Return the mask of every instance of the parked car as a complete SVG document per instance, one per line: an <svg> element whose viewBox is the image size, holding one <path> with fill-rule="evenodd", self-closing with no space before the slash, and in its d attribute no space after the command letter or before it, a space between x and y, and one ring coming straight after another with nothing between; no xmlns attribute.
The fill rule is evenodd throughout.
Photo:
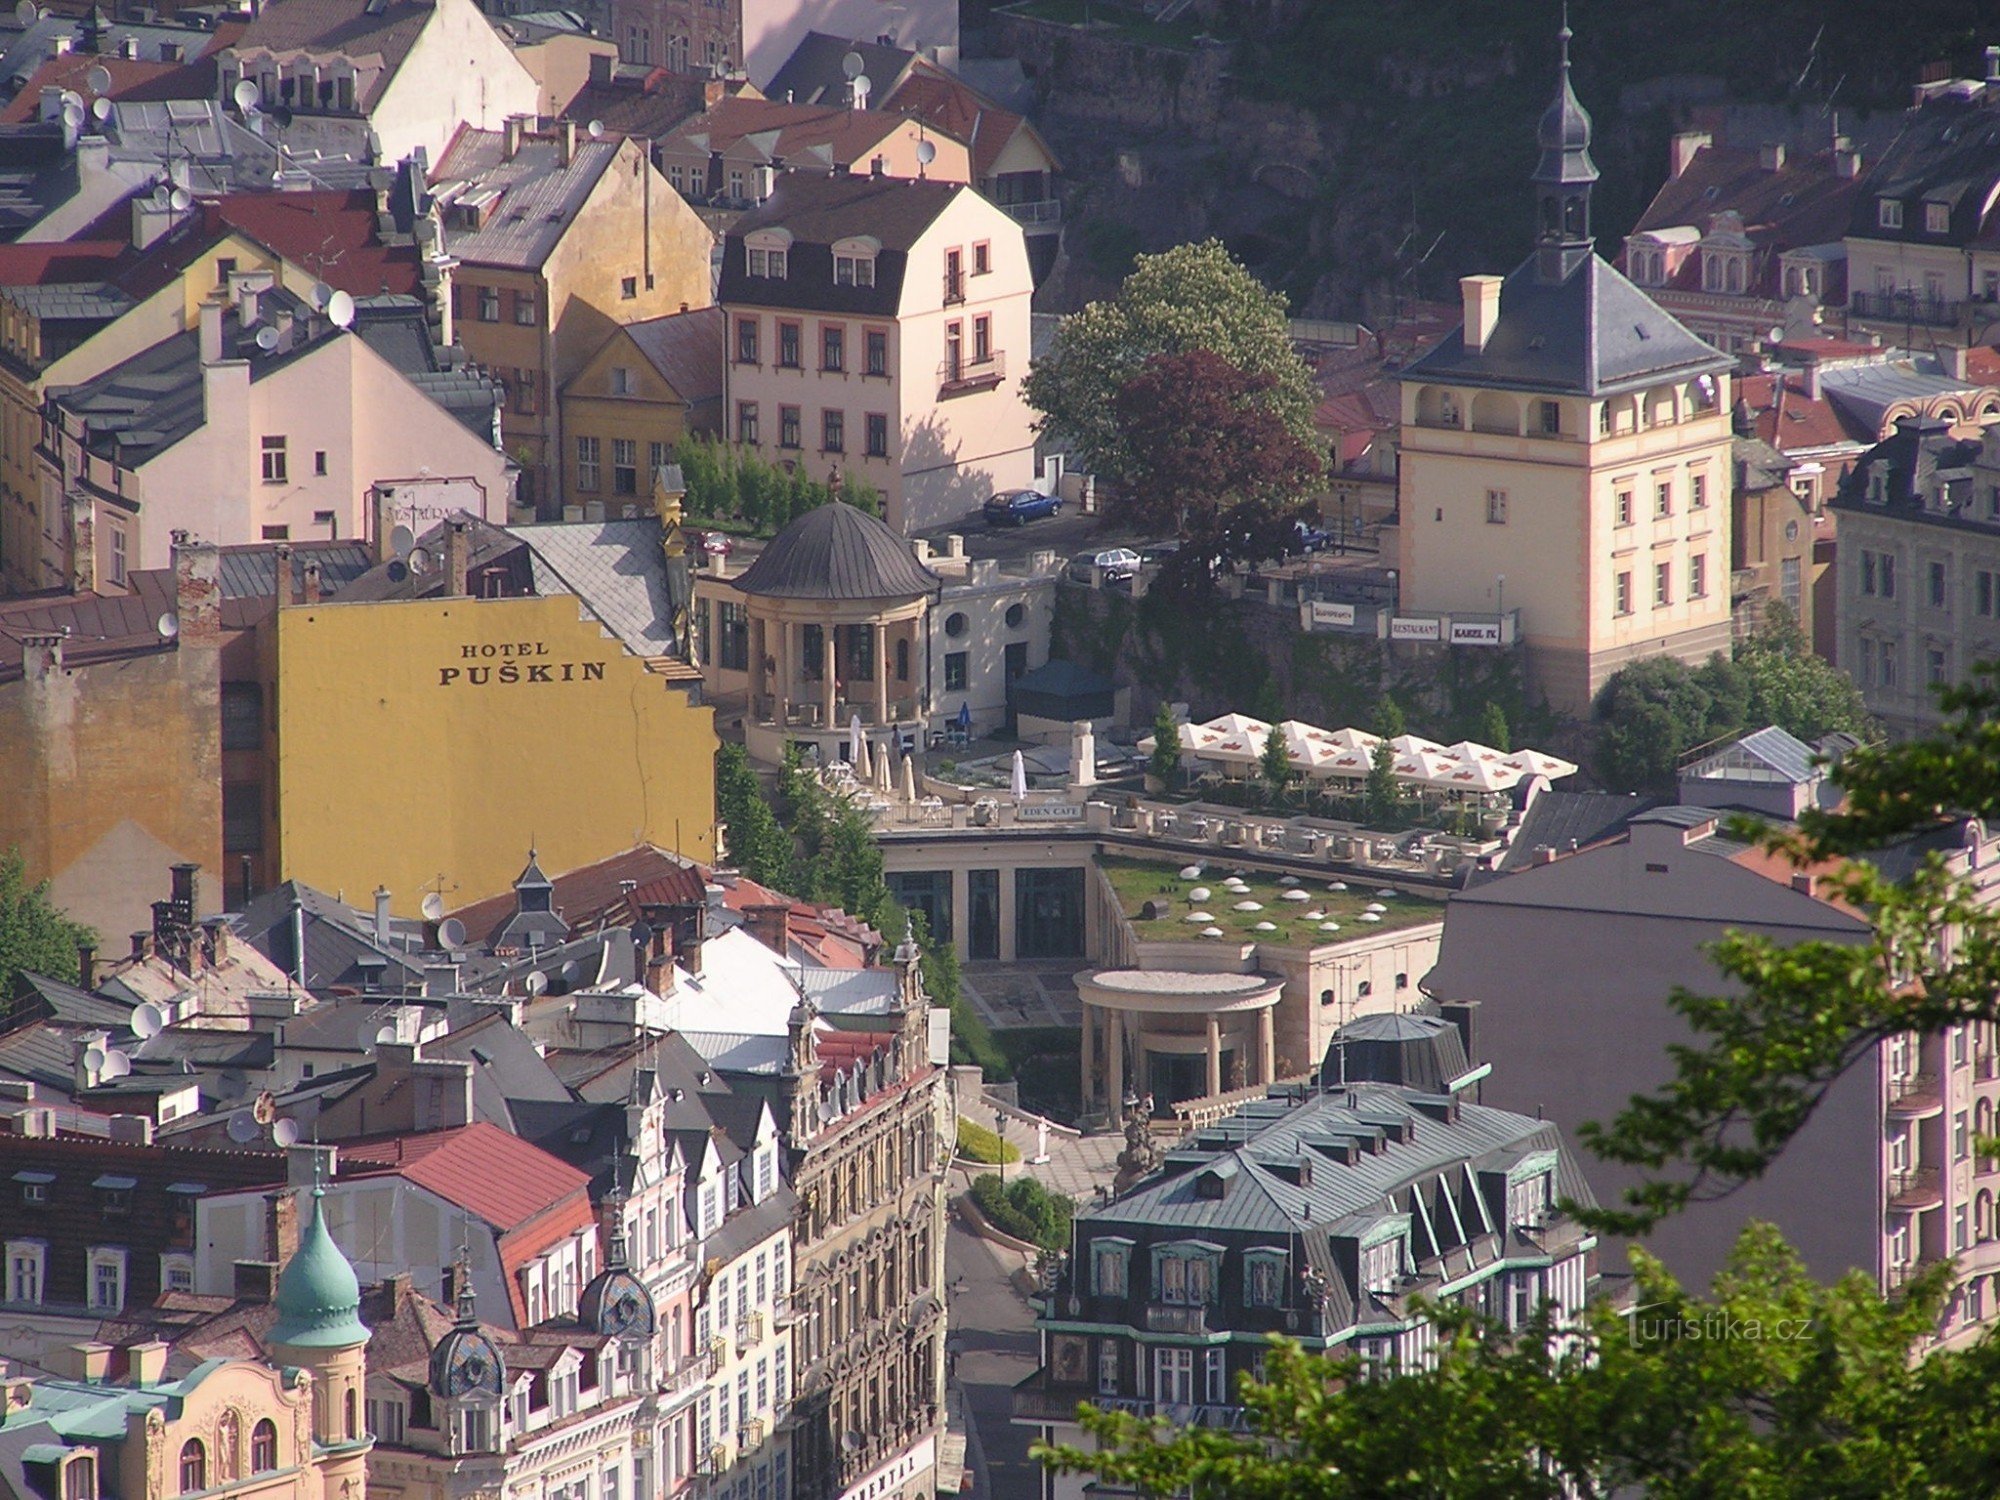
<svg viewBox="0 0 2000 1500"><path fill-rule="evenodd" d="M1019 525L1033 519L1060 515L1061 502L1058 496L1031 489L1019 489L995 493L982 505L982 513L989 526Z"/></svg>
<svg viewBox="0 0 2000 1500"><path fill-rule="evenodd" d="M1141 561L1139 553L1125 547L1116 547L1078 555L1071 560L1070 575L1079 581L1089 581L1092 567L1099 569L1106 580L1116 582L1130 580L1137 575Z"/></svg>
<svg viewBox="0 0 2000 1500"><path fill-rule="evenodd" d="M693 550L709 556L727 556L734 550L734 540L727 533L690 530L686 534Z"/></svg>
<svg viewBox="0 0 2000 1500"><path fill-rule="evenodd" d="M1182 549L1182 542L1176 538L1143 544L1139 548L1141 563L1148 565L1156 565L1163 564Z"/></svg>
<svg viewBox="0 0 2000 1500"><path fill-rule="evenodd" d="M1301 520L1294 523L1296 541L1292 550L1310 555L1330 546L1333 540L1331 533L1308 521Z"/></svg>

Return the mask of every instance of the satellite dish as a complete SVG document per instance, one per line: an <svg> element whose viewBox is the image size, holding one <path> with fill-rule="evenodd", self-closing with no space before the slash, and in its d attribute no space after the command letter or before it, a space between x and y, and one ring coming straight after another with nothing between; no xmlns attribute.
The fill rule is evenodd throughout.
<svg viewBox="0 0 2000 1500"><path fill-rule="evenodd" d="M399 559L407 559L414 547L415 537L411 528L407 525L397 524L392 531L390 541L391 555ZM437 919L426 909L426 916L433 920ZM442 900L433 895L432 899Z"/></svg>
<svg viewBox="0 0 2000 1500"><path fill-rule="evenodd" d="M347 328L352 325L355 314L355 304L353 295L341 289L331 295L325 310L331 323L337 328Z"/></svg>
<svg viewBox="0 0 2000 1500"><path fill-rule="evenodd" d="M1784 330L1782 326L1774 326L1769 331L1769 340L1773 343L1781 343L1784 339Z"/></svg>
<svg viewBox="0 0 2000 1500"><path fill-rule="evenodd" d="M101 122L109 119L113 112L113 103L108 97L98 97L91 106L91 112L95 119Z"/></svg>
<svg viewBox="0 0 2000 1500"><path fill-rule="evenodd" d="M841 65L844 76L852 81L864 72L866 62L858 52L850 51L843 57Z"/></svg>
<svg viewBox="0 0 2000 1500"><path fill-rule="evenodd" d="M538 970L529 972L524 982L527 992L531 995L540 995L546 992L549 982L546 974Z"/></svg>
<svg viewBox="0 0 2000 1500"><path fill-rule="evenodd" d="M388 579L393 583L401 583L409 577L410 569L405 562L397 560L391 560L388 564L386 570Z"/></svg>
<svg viewBox="0 0 2000 1500"><path fill-rule="evenodd" d="M232 94L234 101L240 110L247 113L255 109L260 98L260 90L256 81L246 78L237 83Z"/></svg>
<svg viewBox="0 0 2000 1500"><path fill-rule="evenodd" d="M310 298L312 305L316 310L324 311L333 294L333 289L324 282L316 282L311 289Z"/></svg>
<svg viewBox="0 0 2000 1500"><path fill-rule="evenodd" d="M853 77L851 83L852 90L859 101L865 101L872 90L872 80L864 73Z"/></svg>
<svg viewBox="0 0 2000 1500"><path fill-rule="evenodd" d="M300 1133L299 1125L294 1119L283 1118L276 1121L272 1127L272 1136L275 1143L282 1147L289 1147L297 1143Z"/></svg>
<svg viewBox="0 0 2000 1500"><path fill-rule="evenodd" d="M103 1068L107 1054L104 1048L95 1044L86 1048L84 1055L84 1061L87 1069L93 1072L100 1072Z"/></svg>
<svg viewBox="0 0 2000 1500"><path fill-rule="evenodd" d="M131 1058L124 1052L111 1048L104 1053L103 1076L107 1079L123 1078L132 1072Z"/></svg>
<svg viewBox="0 0 2000 1500"><path fill-rule="evenodd" d="M457 949L464 946L467 934L463 922L455 918L447 918L439 926L439 939L442 946L447 949Z"/></svg>
<svg viewBox="0 0 2000 1500"><path fill-rule="evenodd" d="M142 1039L148 1039L158 1034L164 1027L165 1022L163 1014L157 1006L149 1002L141 1004L135 1008L131 1021L131 1028L136 1036Z"/></svg>
<svg viewBox="0 0 2000 1500"><path fill-rule="evenodd" d="M41 16L33 0L19 0L14 12L17 21L23 29L31 27L37 23Z"/></svg>
<svg viewBox="0 0 2000 1500"><path fill-rule="evenodd" d="M407 571L421 576L431 571L432 560L428 549L421 547L414 547L406 561Z"/></svg>
<svg viewBox="0 0 2000 1500"><path fill-rule="evenodd" d="M258 331L256 338L256 343L259 349L267 353L274 351L277 347L279 340L279 334L274 327L266 326Z"/></svg>
<svg viewBox="0 0 2000 1500"><path fill-rule="evenodd" d="M258 1093L251 1107L252 1117L260 1127L269 1124L276 1118L275 1096L266 1090Z"/></svg>
<svg viewBox="0 0 2000 1500"><path fill-rule="evenodd" d="M179 632L178 618L171 612L163 612L156 621L156 631L162 640L170 641L176 638Z"/></svg>
<svg viewBox="0 0 2000 1500"><path fill-rule="evenodd" d="M597 140L603 137L605 127L600 119L592 119L587 126L587 133L592 140Z"/></svg>
<svg viewBox="0 0 2000 1500"><path fill-rule="evenodd" d="M72 132L80 130L86 114L83 104L79 100L74 102L65 102L62 108L62 117L65 128Z"/></svg>
<svg viewBox="0 0 2000 1500"><path fill-rule="evenodd" d="M445 909L441 893L432 892L425 895L421 904L421 913L425 920L435 922L443 917ZM398 532L407 529L399 527Z"/></svg>
<svg viewBox="0 0 2000 1500"><path fill-rule="evenodd" d="M113 83L112 75L107 68L99 64L91 68L86 75L86 85L91 92L101 95L109 91Z"/></svg>
<svg viewBox="0 0 2000 1500"><path fill-rule="evenodd" d="M391 1025L386 1025L375 1031L373 1041L378 1044L397 1042L398 1037L396 1027Z"/></svg>
<svg viewBox="0 0 2000 1500"><path fill-rule="evenodd" d="M84 102L82 95L73 90L64 89L59 96L62 107L66 109L72 105L81 108Z"/></svg>
<svg viewBox="0 0 2000 1500"><path fill-rule="evenodd" d="M915 151L916 158L920 164L927 165L936 159L937 152L935 144L926 138L918 142Z"/></svg>
<svg viewBox="0 0 2000 1500"><path fill-rule="evenodd" d="M175 187L169 194L169 205L175 212L185 212L191 205L193 200L190 192L184 187Z"/></svg>
<svg viewBox="0 0 2000 1500"><path fill-rule="evenodd" d="M256 1139L261 1131L253 1112L249 1110L243 1110L230 1115L227 1124L227 1132L231 1140L241 1144L246 1144Z"/></svg>
<svg viewBox="0 0 2000 1500"><path fill-rule="evenodd" d="M559 972L561 977L566 984L573 984L580 978L582 971L581 964L576 960L572 959L563 963Z"/></svg>
<svg viewBox="0 0 2000 1500"><path fill-rule="evenodd" d="M649 924L642 920L632 924L629 930L629 936L635 947L645 947L649 945L653 937L653 929Z"/></svg>
<svg viewBox="0 0 2000 1500"><path fill-rule="evenodd" d="M288 107L281 104L271 112L271 116L280 128L287 128L293 122L293 111Z"/></svg>

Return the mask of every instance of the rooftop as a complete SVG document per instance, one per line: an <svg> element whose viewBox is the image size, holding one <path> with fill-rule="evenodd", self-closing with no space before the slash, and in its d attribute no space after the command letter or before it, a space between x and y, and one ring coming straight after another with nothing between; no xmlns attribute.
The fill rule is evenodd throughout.
<svg viewBox="0 0 2000 1500"><path fill-rule="evenodd" d="M1233 869L1226 861L1205 863L1200 876L1184 879L1178 865L1107 856L1099 861L1140 941L1164 942L1197 940L1212 926L1224 934L1217 942L1253 942L1274 947L1305 948L1333 945L1407 927L1442 921L1445 906L1435 900L1334 878L1282 884L1280 878L1246 869L1236 871L1246 888L1241 894L1224 886ZM1163 914L1149 920L1142 914L1147 901L1159 903ZM1194 890L1207 890L1209 895L1197 902L1190 897ZM1207 913L1208 921L1190 921L1195 912ZM1293 892L1305 892L1305 899L1286 899ZM1242 903L1253 903L1255 910L1237 910ZM1371 905L1384 909L1370 914ZM1272 930L1257 930L1267 922Z"/></svg>
<svg viewBox="0 0 2000 1500"><path fill-rule="evenodd" d="M539 268L558 245L621 148L622 141L579 138L568 160L564 141L554 135L524 135L510 157L505 133L466 127L455 138L432 174L433 195L446 214L444 244L451 254L468 263L528 270ZM476 228L449 211L455 204L484 200Z"/></svg>
<svg viewBox="0 0 2000 1500"><path fill-rule="evenodd" d="M568 1202L589 1185L587 1175L488 1122L480 1121L463 1127L378 1140L343 1143L339 1149L339 1181L389 1170L427 1189L505 1234L515 1231Z"/></svg>
<svg viewBox="0 0 2000 1500"><path fill-rule="evenodd" d="M237 54L269 53L283 59L301 55L329 61L339 56L357 61L379 59L380 68L356 101L363 113L373 108L437 10L425 0L286 0L258 11L233 48Z"/></svg>
<svg viewBox="0 0 2000 1500"><path fill-rule="evenodd" d="M837 500L817 507L785 527L766 545L748 569L732 581L738 590L751 596L864 602L914 598L937 593L943 581L917 561L911 544L878 519Z"/></svg>

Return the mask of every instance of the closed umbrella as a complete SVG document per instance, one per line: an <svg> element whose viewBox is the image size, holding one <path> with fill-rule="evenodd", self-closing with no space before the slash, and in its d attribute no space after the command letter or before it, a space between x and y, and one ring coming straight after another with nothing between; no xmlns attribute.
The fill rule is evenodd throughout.
<svg viewBox="0 0 2000 1500"><path fill-rule="evenodd" d="M1013 754L1011 794L1017 804L1024 802L1028 794L1027 770L1023 754L1018 748Z"/></svg>
<svg viewBox="0 0 2000 1500"><path fill-rule="evenodd" d="M913 755L907 753L902 756L901 767L901 780L903 800L907 803L914 804L917 800L916 779Z"/></svg>
<svg viewBox="0 0 2000 1500"><path fill-rule="evenodd" d="M890 746L885 744L871 752L872 756L875 786L878 791L886 793L892 789L892 772L890 764Z"/></svg>
<svg viewBox="0 0 2000 1500"><path fill-rule="evenodd" d="M856 768L857 774L865 776L865 742L860 717L856 714L851 717L849 728L848 747L848 759Z"/></svg>

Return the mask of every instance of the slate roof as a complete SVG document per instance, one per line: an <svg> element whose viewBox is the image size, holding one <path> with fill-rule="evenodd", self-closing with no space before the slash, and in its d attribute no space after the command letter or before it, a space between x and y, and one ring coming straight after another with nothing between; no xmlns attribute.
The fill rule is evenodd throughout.
<svg viewBox="0 0 2000 1500"><path fill-rule="evenodd" d="M849 52L858 53L876 98L888 98L919 59L915 51L873 41L848 40L820 31L808 31L763 91L771 99L784 100L788 97L798 103L833 103L845 106L849 101L848 81L842 63Z"/></svg>
<svg viewBox="0 0 2000 1500"><path fill-rule="evenodd" d="M175 642L162 640L156 626L161 616L177 608L172 570L139 570L128 575L128 591L123 594L47 594L0 601L0 684L22 677L24 654L22 636L38 634L64 634L63 655L67 666L130 658L175 649Z"/></svg>
<svg viewBox="0 0 2000 1500"><path fill-rule="evenodd" d="M562 117L582 123L599 122L608 134L656 139L667 134L686 119L702 111L708 75L674 73L658 67L641 78L625 77L622 70L609 81L589 80L562 111Z"/></svg>
<svg viewBox="0 0 2000 1500"><path fill-rule="evenodd" d="M724 346L726 317L721 308L713 306L625 325L623 330L662 378L694 409L721 401L724 390Z"/></svg>
<svg viewBox="0 0 2000 1500"><path fill-rule="evenodd" d="M1994 534L1994 522L1979 517L1971 505L1969 467L1985 462L1983 438L1954 438L1949 423L1937 418L1899 419L1894 432L1859 456L1830 503L1835 508L1890 516L1901 521ZM1966 505L1932 504L1942 490L1955 485L1963 487ZM1879 470L1886 478L1883 503L1869 499L1874 476Z"/></svg>
<svg viewBox="0 0 2000 1500"><path fill-rule="evenodd" d="M307 563L319 564L322 595L333 594L374 565L367 543L353 540L305 540L292 542L293 598L302 596ZM277 565L275 544L263 543L220 548L220 577L225 598L274 599Z"/></svg>
<svg viewBox="0 0 2000 1500"><path fill-rule="evenodd" d="M1581 849L1621 833L1632 818L1657 806L1658 799L1626 794L1549 790L1542 791L1529 807L1510 845L1494 868L1501 874L1533 865L1537 848L1565 851L1573 840Z"/></svg>
<svg viewBox="0 0 2000 1500"><path fill-rule="evenodd" d="M504 133L467 128L456 136L432 175L434 195L442 208L475 189L498 189L501 195L477 230L450 219L444 233L444 244L451 254L467 263L526 270L538 269L556 248L621 147L621 141L578 139L572 159L564 165L562 143L549 136L523 136L512 159L506 158Z"/></svg>
<svg viewBox="0 0 2000 1500"><path fill-rule="evenodd" d="M46 1019L69 1025L103 1027L122 1032L129 1030L134 1004L122 999L105 997L60 980L26 970L18 973L15 994L0 1015L0 1032L8 1031L34 1019Z"/></svg>
<svg viewBox="0 0 2000 1500"><path fill-rule="evenodd" d="M2000 187L2000 116L1982 101L1947 95L1930 98L1904 116L1903 126L1882 153L1864 169L1846 231L1857 238L1964 246L1990 230L1996 187ZM1943 235L1928 233L1923 205L1933 203L1949 205L1949 230ZM1895 229L1881 227L1877 204L1884 197L1905 203L1902 227Z"/></svg>
<svg viewBox="0 0 2000 1500"><path fill-rule="evenodd" d="M725 154L747 141L757 159L802 169L809 166L842 170L865 163L883 142L905 128L904 116L875 109L858 110L830 103L787 103L780 99L760 99L741 94L721 99L702 113L681 122L659 146Z"/></svg>
<svg viewBox="0 0 2000 1500"><path fill-rule="evenodd" d="M373 910L365 913L317 889L293 880L255 895L232 920L232 931L290 975L299 972L290 915L294 895L300 902L304 944L304 989L323 996L340 989L420 990L424 977L419 924L392 918L392 942L378 946L373 937ZM288 1043L299 1044L288 1028Z"/></svg>
<svg viewBox="0 0 2000 1500"><path fill-rule="evenodd" d="M1733 368L1733 361L1694 335L1608 263L1592 254L1558 284L1540 281L1533 255L1506 278L1500 292L1498 320L1482 351L1467 350L1462 326L1405 367L1405 381L1438 381L1556 394L1605 395L1634 390L1668 379L1720 373Z"/></svg>
<svg viewBox="0 0 2000 1500"><path fill-rule="evenodd" d="M900 308L907 254L958 193L972 191L964 185L884 177L826 176L794 172L779 175L771 197L739 218L728 234L717 301L726 304L808 308L859 315L891 316ZM840 239L869 235L881 243L874 287L835 286L831 245ZM749 276L742 237L766 227L787 229L793 236L785 280Z"/></svg>
<svg viewBox="0 0 2000 1500"><path fill-rule="evenodd" d="M1741 216L1744 234L1757 248L1774 253L1759 259L1754 290L1771 296L1781 292L1778 253L1843 240L1860 179L1838 175L1831 149L1816 153L1788 152L1781 169L1765 169L1761 149L1711 145L1698 150L1679 176L1664 183L1632 231L1633 235L1687 225L1707 234L1718 215L1731 210ZM1701 289L1699 256L1688 256L1674 285L1693 292Z"/></svg>
<svg viewBox="0 0 2000 1500"><path fill-rule="evenodd" d="M237 55L266 51L283 58L298 54L329 59L340 56L358 60L379 56L384 66L357 103L364 113L374 107L437 10L425 0L284 0L265 6L250 23L232 49Z"/></svg>
<svg viewBox="0 0 2000 1500"><path fill-rule="evenodd" d="M573 593L590 613L635 655L648 658L675 655L679 647L671 625L672 608L661 545L662 527L657 517L649 515L640 518L522 525L510 529L528 547L535 592L541 595Z"/></svg>
<svg viewBox="0 0 2000 1500"><path fill-rule="evenodd" d="M739 591L752 596L862 602L901 599L934 594L943 587L941 579L917 561L912 546L880 520L837 500L818 507L788 525L769 542L748 569L732 582Z"/></svg>
<svg viewBox="0 0 2000 1500"><path fill-rule="evenodd" d="M974 181L981 181L992 173L1000 155L1017 134L1026 129L1050 160L1052 170L1060 170L1060 161L1023 116L998 104L961 79L934 64L919 58L913 68L878 107L923 120L926 124L968 144Z"/></svg>

